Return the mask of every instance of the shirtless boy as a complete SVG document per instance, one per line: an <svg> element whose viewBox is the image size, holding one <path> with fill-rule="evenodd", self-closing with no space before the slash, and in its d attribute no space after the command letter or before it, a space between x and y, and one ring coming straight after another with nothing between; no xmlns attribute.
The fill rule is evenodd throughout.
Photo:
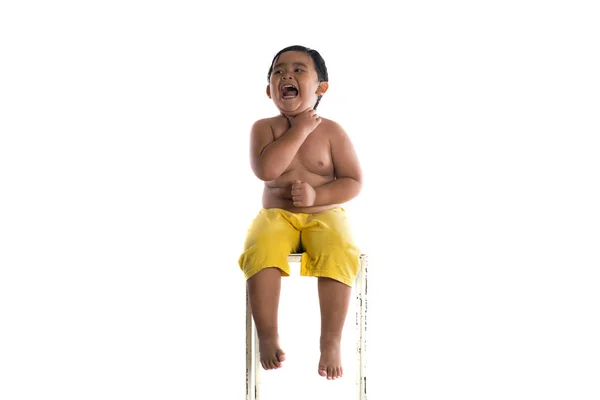
<svg viewBox="0 0 600 400"><path fill-rule="evenodd" d="M250 153L251 167L258 178L265 182L261 209L249 228L239 264L247 280L251 307L259 340L260 361L265 370L280 368L286 356L279 343L278 328L278 310L281 276L289 276L290 269L286 257L293 252L302 252L301 276L317 276L321 319L319 375L333 380L343 375L340 350L341 337L350 299L351 289L358 272L360 253L353 240L345 211L340 205L357 196L361 190L362 174L358 159L350 139L340 125L333 121L320 117L316 112L317 105L328 88L328 76L325 63L317 51L300 46L291 46L280 51L274 58L268 73L269 83L265 91L280 112L277 116L256 121L251 128Z"/></svg>

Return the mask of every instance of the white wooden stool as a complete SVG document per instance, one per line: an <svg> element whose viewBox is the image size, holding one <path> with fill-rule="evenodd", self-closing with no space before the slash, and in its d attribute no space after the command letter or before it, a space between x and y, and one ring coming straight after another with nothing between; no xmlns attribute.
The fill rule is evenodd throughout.
<svg viewBox="0 0 600 400"><path fill-rule="evenodd" d="M358 400L367 400L366 353L367 308L367 256L364 254L360 254L360 269L356 281L356 338L357 364L356 387ZM258 346L258 338L251 311L248 290L246 290L246 400L260 400L260 371L261 367ZM295 253L288 256L288 262L300 263L302 254Z"/></svg>

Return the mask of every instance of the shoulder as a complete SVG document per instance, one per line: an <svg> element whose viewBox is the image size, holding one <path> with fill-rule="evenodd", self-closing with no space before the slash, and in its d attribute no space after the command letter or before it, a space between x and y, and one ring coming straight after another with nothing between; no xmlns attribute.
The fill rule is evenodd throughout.
<svg viewBox="0 0 600 400"><path fill-rule="evenodd" d="M271 132L278 126L286 123L285 117L280 116L276 116L270 117L260 119L254 122L252 126L253 131L259 130L260 131L266 131Z"/></svg>
<svg viewBox="0 0 600 400"><path fill-rule="evenodd" d="M257 140L257 141L261 142L268 141L273 141L273 118L264 118L256 121L252 124L251 131L251 136L253 141Z"/></svg>
<svg viewBox="0 0 600 400"><path fill-rule="evenodd" d="M322 118L322 122L321 124L330 137L330 139L339 139L347 137L347 134L343 127L339 123L335 121L330 119Z"/></svg>
<svg viewBox="0 0 600 400"><path fill-rule="evenodd" d="M256 121L252 124L252 130L261 130L268 129L272 126L272 122L273 118L263 118Z"/></svg>

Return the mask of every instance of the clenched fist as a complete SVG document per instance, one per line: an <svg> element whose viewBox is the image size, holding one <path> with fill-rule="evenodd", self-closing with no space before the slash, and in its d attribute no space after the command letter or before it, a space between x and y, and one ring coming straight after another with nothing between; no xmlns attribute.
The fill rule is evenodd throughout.
<svg viewBox="0 0 600 400"><path fill-rule="evenodd" d="M295 180L292 185L292 190L291 190L293 205L297 207L309 207L314 205L316 197L316 193L314 188L306 182Z"/></svg>

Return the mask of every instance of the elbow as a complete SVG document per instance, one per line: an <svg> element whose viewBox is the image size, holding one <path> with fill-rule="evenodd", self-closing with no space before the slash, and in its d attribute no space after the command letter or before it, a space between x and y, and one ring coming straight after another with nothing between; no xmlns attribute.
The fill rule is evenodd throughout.
<svg viewBox="0 0 600 400"><path fill-rule="evenodd" d="M359 194L362 191L363 183L362 179L358 178L359 179L354 179L356 183L355 188L355 196Z"/></svg>
<svg viewBox="0 0 600 400"><path fill-rule="evenodd" d="M362 190L363 183L362 178L363 177L357 176L348 176L347 178L349 181L348 189L349 193L352 198L357 197Z"/></svg>
<svg viewBox="0 0 600 400"><path fill-rule="evenodd" d="M281 175L279 174L271 168L263 167L258 167L254 169L254 171L255 175L261 180L266 182L268 181L272 181L276 179Z"/></svg>
<svg viewBox="0 0 600 400"><path fill-rule="evenodd" d="M256 176L262 181L267 182L275 180L279 176L277 176L273 174L261 174Z"/></svg>

